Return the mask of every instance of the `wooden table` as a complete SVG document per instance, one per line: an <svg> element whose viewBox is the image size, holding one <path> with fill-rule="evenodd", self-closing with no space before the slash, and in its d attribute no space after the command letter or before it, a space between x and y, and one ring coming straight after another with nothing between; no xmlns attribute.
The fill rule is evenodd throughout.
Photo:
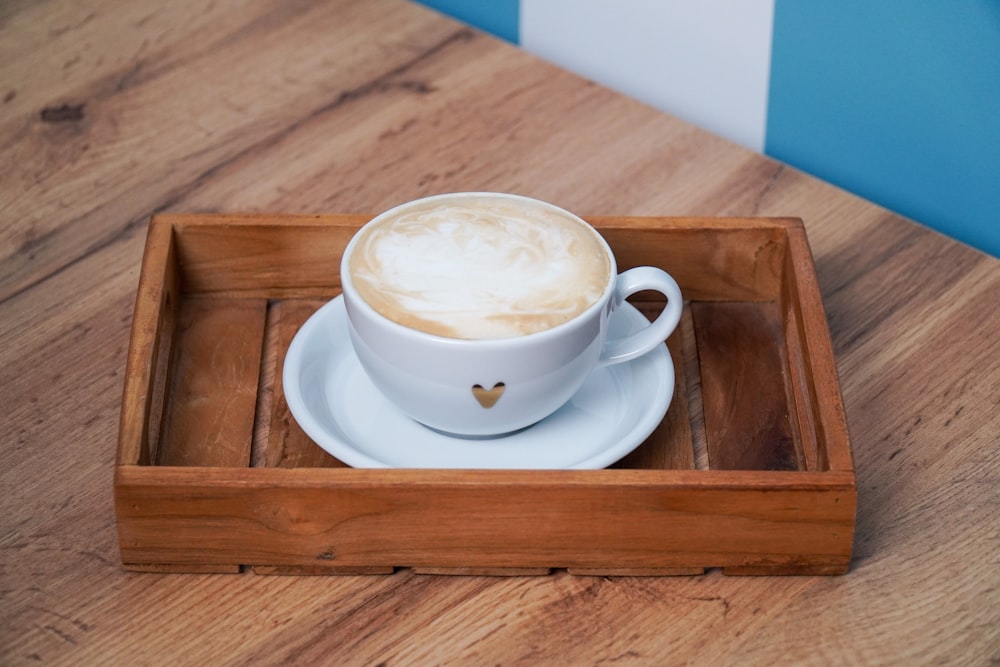
<svg viewBox="0 0 1000 667"><path fill-rule="evenodd" d="M886 210L556 68L412 3L400 1L205 3L52 2L7 2L0 10L0 386L4 416L0 424L0 664L86 664L327 663L348 664L776 664L990 664L1000 656L1000 263ZM841 577L727 577L716 571L693 577L447 577L401 571L381 576L165 575L126 573L120 566L111 488L125 358L145 231L153 212L373 212L422 194L471 189L513 191L553 201L581 214L797 216L806 221L837 358L858 473L859 505L853 569Z"/></svg>

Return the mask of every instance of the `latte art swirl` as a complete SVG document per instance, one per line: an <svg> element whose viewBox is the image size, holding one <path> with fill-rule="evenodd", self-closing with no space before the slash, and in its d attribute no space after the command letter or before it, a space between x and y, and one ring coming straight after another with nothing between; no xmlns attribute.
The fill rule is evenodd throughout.
<svg viewBox="0 0 1000 667"><path fill-rule="evenodd" d="M348 262L351 279L362 298L382 315L406 326L437 335L466 339L487 339L520 336L548 329L572 319L596 302L607 288L611 267L607 252L595 231L559 209L528 205L512 200L471 197L429 202L391 214L362 229Z"/></svg>

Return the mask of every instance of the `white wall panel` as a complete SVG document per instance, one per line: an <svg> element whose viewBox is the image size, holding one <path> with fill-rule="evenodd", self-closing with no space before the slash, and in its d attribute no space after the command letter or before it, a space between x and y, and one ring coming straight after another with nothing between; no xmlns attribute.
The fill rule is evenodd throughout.
<svg viewBox="0 0 1000 667"><path fill-rule="evenodd" d="M520 0L520 45L527 51L613 89L633 97L761 153L764 149L774 0Z"/></svg>

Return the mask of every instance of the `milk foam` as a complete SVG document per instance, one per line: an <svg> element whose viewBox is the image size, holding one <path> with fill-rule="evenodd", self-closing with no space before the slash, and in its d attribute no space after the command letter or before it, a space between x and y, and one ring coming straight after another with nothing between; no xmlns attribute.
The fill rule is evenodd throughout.
<svg viewBox="0 0 1000 667"><path fill-rule="evenodd" d="M438 335L467 339L507 338L542 331L568 321L595 303L606 289L611 263L595 232L560 211L504 199L469 197L429 201L367 226L360 233L348 263L353 285L365 301L381 314L406 326Z"/></svg>

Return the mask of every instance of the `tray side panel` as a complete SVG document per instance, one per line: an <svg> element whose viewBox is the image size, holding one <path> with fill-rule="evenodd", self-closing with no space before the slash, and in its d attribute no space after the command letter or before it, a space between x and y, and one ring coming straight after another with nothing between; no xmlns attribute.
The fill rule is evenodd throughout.
<svg viewBox="0 0 1000 667"><path fill-rule="evenodd" d="M134 310L123 392L117 458L118 465L133 464L147 465L155 460L158 435L165 401L165 388L171 364L171 352L180 293L174 241L171 226L153 221L148 230Z"/></svg>
<svg viewBox="0 0 1000 667"><path fill-rule="evenodd" d="M783 289L786 306L786 330L796 341L788 350L800 358L789 360L799 377L798 394L803 422L814 433L817 460L819 469L854 471L854 466L848 428L832 344L810 247L803 228L799 226L789 231L789 253Z"/></svg>
<svg viewBox="0 0 1000 667"><path fill-rule="evenodd" d="M635 266L650 265L663 268L677 280L685 299L695 301L776 301L780 295L784 256L787 250L787 221L762 219L661 219L614 217L592 217L587 220L595 225L610 244L616 256L619 271Z"/></svg>
<svg viewBox="0 0 1000 667"><path fill-rule="evenodd" d="M800 305L794 301L783 299L783 332L785 336L790 399L790 403L793 407L792 420L800 446L804 469L809 470L826 470L830 467L825 448L817 434L818 405L814 378L806 356Z"/></svg>
<svg viewBox="0 0 1000 667"><path fill-rule="evenodd" d="M249 462L257 395L266 308L266 302L261 300L188 298L183 301L179 310L174 355L174 364L160 438L157 464L163 466L247 466Z"/></svg>
<svg viewBox="0 0 1000 667"><path fill-rule="evenodd" d="M692 304L701 370L703 406L710 468L721 470L798 470L799 466L786 391L781 313L778 303L750 303L698 302Z"/></svg>
<svg viewBox="0 0 1000 667"><path fill-rule="evenodd" d="M222 292L273 298L304 297L332 297L339 288L339 264L342 251L359 227L372 217L368 215L291 216L287 215L194 215L160 214L160 218L174 226L185 290L195 293ZM655 218L594 216L586 218L605 236L616 255L620 270L639 265L659 266L674 275L688 300L776 300L779 296L790 219L720 218Z"/></svg>
<svg viewBox="0 0 1000 667"><path fill-rule="evenodd" d="M175 225L179 262L183 277L184 290L189 293L208 294L214 293L265 298L332 298L339 290L339 268L341 255L351 237L370 216L346 215L315 216L164 216Z"/></svg>
<svg viewBox="0 0 1000 667"><path fill-rule="evenodd" d="M738 484L607 483L608 476L632 471L598 471L594 483L569 483L550 475L514 475L515 484L497 482L501 477L476 476L478 483L434 483L434 474L401 485L387 482L346 482L346 477L329 475L327 484L303 483L294 476L247 476L239 482L211 482L212 476L169 475L150 485L140 478L153 469L135 467L125 472L116 497L123 521L121 550L124 563L281 565L355 567L391 566L465 568L577 568L585 570L660 569L717 567L750 568L774 574L845 571L849 565L853 524L853 488L834 473L834 479L805 475L798 483ZM286 471L290 472L353 473L358 471Z"/></svg>

